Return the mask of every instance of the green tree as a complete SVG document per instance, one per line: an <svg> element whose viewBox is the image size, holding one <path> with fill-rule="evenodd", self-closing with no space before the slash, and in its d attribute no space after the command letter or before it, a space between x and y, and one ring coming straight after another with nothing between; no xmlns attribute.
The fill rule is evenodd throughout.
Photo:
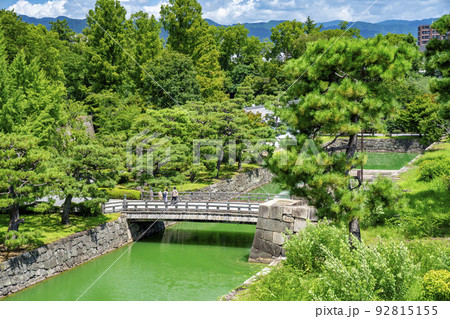
<svg viewBox="0 0 450 319"><path fill-rule="evenodd" d="M131 129L134 119L141 113L141 109L134 102L131 98L123 98L117 93L110 90L106 90L99 93L91 93L85 100L85 104L87 105L89 114L91 114L93 118L93 123L95 128L95 132L103 136L112 134L117 135L122 133L126 134Z"/></svg>
<svg viewBox="0 0 450 319"><path fill-rule="evenodd" d="M318 24L313 22L315 21L311 19L310 16L308 16L305 22L305 31L308 35L312 34L316 32L320 32L320 30L324 27L321 25L318 27L315 26Z"/></svg>
<svg viewBox="0 0 450 319"><path fill-rule="evenodd" d="M289 61L286 67L295 77L304 76L289 89L285 98L289 102L284 108L276 110L280 117L296 135L297 145L286 146L286 151L274 154L268 165L280 181L289 188L292 194L308 198L319 210L320 215L335 219L348 219L350 232L359 235L359 225L358 216L363 212L361 206L363 199L362 192L349 190L355 187L350 182L349 171L364 160L355 156L357 143L357 135L367 123L378 125L382 119L394 111L396 104L394 97L386 87L385 81L400 79L408 72L418 52L407 45L392 46L381 36L371 39L360 39L342 38L334 44L334 39L318 41L308 47L301 59ZM326 145L322 145L320 134L330 134L335 138ZM339 146L333 145L337 138L344 136L348 138L346 144Z"/></svg>
<svg viewBox="0 0 450 319"><path fill-rule="evenodd" d="M399 120L406 131L414 133L420 133L425 143L430 143L439 140L444 132L444 122L439 116L439 105L435 100L435 96L428 94L417 95L416 98L406 105L405 108L400 111L399 116Z"/></svg>
<svg viewBox="0 0 450 319"><path fill-rule="evenodd" d="M227 71L231 71L236 64L238 59L242 56L245 47L248 39L248 28L247 30L243 24L237 24L232 26L224 27L219 28L219 37L220 49L219 47L220 55L219 60L222 70Z"/></svg>
<svg viewBox="0 0 450 319"><path fill-rule="evenodd" d="M160 13L161 17L160 20L165 30L167 30L169 34L167 42L171 49L184 54L191 56L194 49L194 45L196 41L196 34L188 31L194 24L202 20L202 6L195 0L169 0L168 4L162 5Z"/></svg>
<svg viewBox="0 0 450 319"><path fill-rule="evenodd" d="M126 39L125 27L126 17L126 11L118 0L97 0L95 6L95 10L89 10L87 17L87 27L82 31L87 38L88 71L87 75L91 91L97 93L105 89L123 90L127 83L127 77L128 57L124 50Z"/></svg>
<svg viewBox="0 0 450 319"><path fill-rule="evenodd" d="M106 199L106 194L98 189L103 187L110 188L115 186L117 173L121 168L119 158L112 149L104 146L98 138L93 138L86 130L83 119L76 118L71 121L70 135L66 132L62 133L64 141L63 147L57 148L57 155L53 160L53 166L61 172L60 176L52 185L53 193L64 199L63 209L60 222L64 225L70 225L69 215L72 207L72 201L74 197L82 197L96 203L104 202Z"/></svg>
<svg viewBox="0 0 450 319"><path fill-rule="evenodd" d="M57 33L48 31L44 25L35 25L26 23L21 20L22 18L12 11L0 10L0 24L2 27L5 39L6 49L8 62L12 62L22 50L25 55L25 59L29 64L33 59L37 60L40 68L45 72L46 76L53 81L64 81L64 75L62 71L62 65L61 58L67 50L67 42L59 40Z"/></svg>
<svg viewBox="0 0 450 319"><path fill-rule="evenodd" d="M275 27L271 29L271 34L270 38L274 45L272 49L271 54L273 58L277 58L283 61L289 60L291 58L299 58L302 50L298 47L298 43L297 39L303 34L305 34L306 29L302 22L298 22L295 20L291 21L285 21L279 24Z"/></svg>
<svg viewBox="0 0 450 319"><path fill-rule="evenodd" d="M18 231L20 225L25 220L20 218L19 211L19 206L33 204L37 199L41 198L47 194L48 185L57 175L48 169L47 163L51 155L41 148L37 147L38 139L32 136L13 133L8 134L0 133L0 208L9 211L10 219L8 231Z"/></svg>
<svg viewBox="0 0 450 319"><path fill-rule="evenodd" d="M39 145L49 145L56 142L55 138L57 129L62 125L61 120L61 107L64 102L65 90L61 83L57 82L52 83L47 78L44 71L40 69L37 60L33 60L29 65L25 60L25 55L22 50L10 65L10 74L12 79L10 88L12 96L10 106L15 109L14 126L11 130L26 132L39 138Z"/></svg>
<svg viewBox="0 0 450 319"><path fill-rule="evenodd" d="M163 41L160 37L161 25L152 14L149 18L148 13L140 11L139 12L132 14L126 23L127 40L127 48L135 60L130 67L135 84L138 88L142 87L141 80L143 72L141 68L143 64L151 60L161 53L163 46Z"/></svg>
<svg viewBox="0 0 450 319"><path fill-rule="evenodd" d="M225 74L220 68L219 59L219 50L218 50L212 33L206 21L201 23L197 23L189 30L188 34L192 32L199 34L193 52L192 57L197 73L197 79L200 86L200 91L202 96L205 101L223 101L226 97L223 91Z"/></svg>
<svg viewBox="0 0 450 319"><path fill-rule="evenodd" d="M450 47L450 41L447 36L445 40L431 39L427 45L425 54L427 59L427 66L428 70L433 70L430 73L438 77L430 83L431 91L439 94L438 100L442 105L440 115L447 122L446 126L448 131L448 123L450 120ZM432 28L436 29L442 35L446 35L450 30L450 14L448 14L443 16L432 24Z"/></svg>
<svg viewBox="0 0 450 319"><path fill-rule="evenodd" d="M143 76L143 87L141 94L147 103L150 103L159 108L163 108L170 107L176 104L183 104L187 101L201 99L200 92L200 87L197 78L197 74L192 61L189 57L171 50L164 50L161 55L157 57L150 62L144 64L144 69L148 70Z"/></svg>
<svg viewBox="0 0 450 319"><path fill-rule="evenodd" d="M51 31L55 32L59 35L58 36L61 41L71 41L75 34L72 29L68 26L68 21L67 23L66 19L60 20L58 17L55 22L50 21L51 27Z"/></svg>

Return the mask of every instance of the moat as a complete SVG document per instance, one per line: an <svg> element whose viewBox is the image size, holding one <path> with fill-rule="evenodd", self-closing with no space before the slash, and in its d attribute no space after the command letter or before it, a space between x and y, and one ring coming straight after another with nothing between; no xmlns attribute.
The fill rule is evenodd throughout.
<svg viewBox="0 0 450 319"><path fill-rule="evenodd" d="M78 300L89 301L112 300L141 300L158 301L171 300L175 301L188 300L215 300L241 284L248 278L260 270L264 266L247 262L255 231L255 225L203 223L192 223L184 222L169 227L165 231L118 249L113 252L93 260L73 269L5 298L4 300L40 301L55 300ZM110 266L112 267L96 282L95 282ZM111 266L119 258L117 262Z"/></svg>

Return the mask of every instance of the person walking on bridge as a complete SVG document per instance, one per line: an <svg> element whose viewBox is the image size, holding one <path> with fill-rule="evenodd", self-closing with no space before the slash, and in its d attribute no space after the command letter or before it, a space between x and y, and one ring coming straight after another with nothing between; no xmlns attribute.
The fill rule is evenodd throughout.
<svg viewBox="0 0 450 319"><path fill-rule="evenodd" d="M177 187L173 187L173 189L171 193L172 197L171 200L171 204L175 204L177 202L178 196L178 192L176 188Z"/></svg>
<svg viewBox="0 0 450 319"><path fill-rule="evenodd" d="M167 189L163 192L163 196L164 204L167 205L168 193L168 189L166 188Z"/></svg>

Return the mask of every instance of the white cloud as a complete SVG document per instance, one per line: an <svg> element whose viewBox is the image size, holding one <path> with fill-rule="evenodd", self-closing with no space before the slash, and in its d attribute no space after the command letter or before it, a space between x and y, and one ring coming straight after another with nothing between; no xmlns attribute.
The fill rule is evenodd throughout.
<svg viewBox="0 0 450 319"><path fill-rule="evenodd" d="M244 17L250 13L255 13L256 4L257 0L232 0L232 2L228 3L226 7L219 7L214 10L204 12L204 17L211 19L216 22L221 23L227 23L234 22L238 20L243 20L237 18Z"/></svg>
<svg viewBox="0 0 450 319"><path fill-rule="evenodd" d="M159 18L160 14L161 5L166 5L169 3L167 2L161 2L156 5L152 6L143 6L143 11L147 12L149 15L153 15L157 18Z"/></svg>
<svg viewBox="0 0 450 319"><path fill-rule="evenodd" d="M38 18L49 17L55 17L64 15L66 12L65 5L68 0L59 0L49 1L45 3L41 4L32 4L27 1L23 0L19 0L16 4L11 5L7 10L13 10L17 13L29 16Z"/></svg>

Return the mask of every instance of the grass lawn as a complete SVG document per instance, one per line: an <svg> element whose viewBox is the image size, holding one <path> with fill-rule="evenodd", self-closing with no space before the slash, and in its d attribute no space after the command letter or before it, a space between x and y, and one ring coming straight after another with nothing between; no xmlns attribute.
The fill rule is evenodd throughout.
<svg viewBox="0 0 450 319"><path fill-rule="evenodd" d="M50 243L68 236L74 233L90 229L107 222L117 220L121 213L116 213L112 214L103 215L88 217L70 215L71 225L65 226L61 225L61 214L39 214L21 215L21 218L25 218L25 223L21 224L19 230L22 232L27 232L36 231L39 233L36 244L32 247L27 247L28 249L32 249L42 245ZM9 224L9 214L0 214L0 233L6 232Z"/></svg>
<svg viewBox="0 0 450 319"><path fill-rule="evenodd" d="M418 155L418 153L366 153L368 158L366 164L364 165L364 169L385 170L399 170Z"/></svg>

